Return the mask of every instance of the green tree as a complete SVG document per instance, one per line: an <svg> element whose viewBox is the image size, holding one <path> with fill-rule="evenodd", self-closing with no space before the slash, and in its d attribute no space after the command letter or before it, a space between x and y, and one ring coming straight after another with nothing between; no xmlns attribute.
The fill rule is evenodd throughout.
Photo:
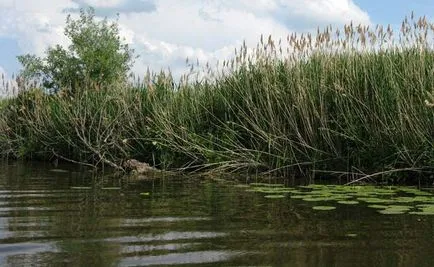
<svg viewBox="0 0 434 267"><path fill-rule="evenodd" d="M99 88L118 82L124 81L127 77L129 71L133 63L133 50L123 43L119 35L118 21L110 22L106 19L98 21L95 18L95 14L94 9L90 8L86 10L81 9L79 18L75 20L69 14L66 20L65 34L71 42L68 48L66 49L59 45L48 48L44 58L38 57L30 54L18 56L18 60L22 65L21 77L25 79L36 80L41 81L45 88L56 92L60 89L68 89L74 92L84 86L89 85Z"/></svg>

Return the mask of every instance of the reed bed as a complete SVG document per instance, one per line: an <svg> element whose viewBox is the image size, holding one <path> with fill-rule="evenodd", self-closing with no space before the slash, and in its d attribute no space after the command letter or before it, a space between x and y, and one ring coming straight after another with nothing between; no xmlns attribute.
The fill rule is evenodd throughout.
<svg viewBox="0 0 434 267"><path fill-rule="evenodd" d="M213 78L192 80L185 77L175 83L170 73L148 74L143 81L126 84L114 84L106 88L86 86L72 96L66 89L55 95L47 95L39 89L23 90L5 105L1 105L0 126L0 147L3 153L13 157L50 159L56 157L93 165L108 165L120 169L125 159L134 158L145 161L159 168L187 171L257 172L284 176L304 174L313 175L346 175L354 179L402 173L432 173L434 164L434 52L433 48L434 24L412 16L404 20L399 34L390 28L347 25L340 29L327 28L298 36L294 34L283 40L262 37L256 48L241 47L232 60L224 62L216 68L206 68L206 75Z"/></svg>

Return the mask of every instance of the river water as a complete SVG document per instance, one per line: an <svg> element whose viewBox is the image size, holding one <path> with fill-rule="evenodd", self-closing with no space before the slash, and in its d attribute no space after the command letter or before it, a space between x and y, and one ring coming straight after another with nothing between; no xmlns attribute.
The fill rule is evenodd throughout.
<svg viewBox="0 0 434 267"><path fill-rule="evenodd" d="M0 266L224 266L434 266L434 216L394 215L383 215L363 205L349 206L342 205L333 211L313 211L312 204L295 199L267 199L260 195L217 179L213 180L183 177L134 182L97 176L76 166L61 166L62 170L35 163L20 164L11 163L0 165Z"/></svg>

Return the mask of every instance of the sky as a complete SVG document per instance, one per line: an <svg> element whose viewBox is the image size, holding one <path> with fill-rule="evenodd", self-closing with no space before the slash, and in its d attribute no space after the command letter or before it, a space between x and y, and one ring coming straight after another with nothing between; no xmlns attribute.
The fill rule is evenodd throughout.
<svg viewBox="0 0 434 267"><path fill-rule="evenodd" d="M406 0L233 0L20 0L0 0L0 72L8 80L21 69L16 56L29 53L43 56L46 49L54 44L68 45L68 40L63 33L67 13L76 16L81 8L94 7L98 17L115 18L118 13L122 37L135 51L137 57L132 71L137 74L143 74L149 66L150 70L170 69L176 77L188 70L185 61L187 57L194 60L198 59L202 63L231 58L234 52L245 40L249 47L255 47L261 35L272 35L276 38L283 37L294 32L301 33L330 25L339 26L351 21L368 25L383 24L399 25L404 17L414 11L417 16L434 14L434 1L430 0L410 1Z"/></svg>

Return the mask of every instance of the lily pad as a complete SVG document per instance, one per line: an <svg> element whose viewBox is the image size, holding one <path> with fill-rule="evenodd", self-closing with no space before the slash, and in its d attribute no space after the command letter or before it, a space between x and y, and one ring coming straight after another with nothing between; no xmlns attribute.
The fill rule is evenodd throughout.
<svg viewBox="0 0 434 267"><path fill-rule="evenodd" d="M409 203L416 202L416 201L414 197L400 197L392 199L393 202L398 203Z"/></svg>
<svg viewBox="0 0 434 267"><path fill-rule="evenodd" d="M392 215L405 214L406 212L407 211L392 209L386 209L382 210L377 211L382 214L388 215Z"/></svg>
<svg viewBox="0 0 434 267"><path fill-rule="evenodd" d="M327 211L334 210L337 208L333 206L315 206L311 208L313 208L313 210L323 211Z"/></svg>
<svg viewBox="0 0 434 267"><path fill-rule="evenodd" d="M421 208L426 208L424 209L430 208L434 209L434 204L419 204L417 205L416 206L416 207Z"/></svg>
<svg viewBox="0 0 434 267"><path fill-rule="evenodd" d="M285 195L281 194L276 194L272 195L266 195L263 197L270 199L280 199L285 198Z"/></svg>
<svg viewBox="0 0 434 267"><path fill-rule="evenodd" d="M312 202L320 202L324 201L335 200L327 197L306 197L302 199L303 201Z"/></svg>
<svg viewBox="0 0 434 267"><path fill-rule="evenodd" d="M409 214L416 215L422 215L426 216L430 215L434 215L434 210L430 210L432 211L421 211L409 212Z"/></svg>
<svg viewBox="0 0 434 267"><path fill-rule="evenodd" d="M324 189L331 188L326 185L312 184L311 185L299 186L300 188L311 189Z"/></svg>
<svg viewBox="0 0 434 267"><path fill-rule="evenodd" d="M428 202L432 201L432 198L431 197L423 196L418 196L414 197L415 202Z"/></svg>
<svg viewBox="0 0 434 267"><path fill-rule="evenodd" d="M358 235L354 233L349 233L344 236L351 237L357 237Z"/></svg>
<svg viewBox="0 0 434 267"><path fill-rule="evenodd" d="M251 183L250 186L257 187L284 187L284 184L275 184L259 183Z"/></svg>
<svg viewBox="0 0 434 267"><path fill-rule="evenodd" d="M295 199L302 199L307 197L304 195L291 195L290 198Z"/></svg>
<svg viewBox="0 0 434 267"><path fill-rule="evenodd" d="M400 210L407 211L411 209L412 208L414 207L410 206L396 205L390 205L386 207L388 208L386 209L393 210L391 209L396 210Z"/></svg>
<svg viewBox="0 0 434 267"><path fill-rule="evenodd" d="M351 200L342 200L337 202L340 204L349 205L355 205L360 203L359 201Z"/></svg>
<svg viewBox="0 0 434 267"><path fill-rule="evenodd" d="M390 203L390 200L386 199L378 198L357 198L357 200L362 201L369 203L375 204L378 203Z"/></svg>
<svg viewBox="0 0 434 267"><path fill-rule="evenodd" d="M385 209L389 206L384 205L374 204L373 205L369 205L368 207L376 209Z"/></svg>

